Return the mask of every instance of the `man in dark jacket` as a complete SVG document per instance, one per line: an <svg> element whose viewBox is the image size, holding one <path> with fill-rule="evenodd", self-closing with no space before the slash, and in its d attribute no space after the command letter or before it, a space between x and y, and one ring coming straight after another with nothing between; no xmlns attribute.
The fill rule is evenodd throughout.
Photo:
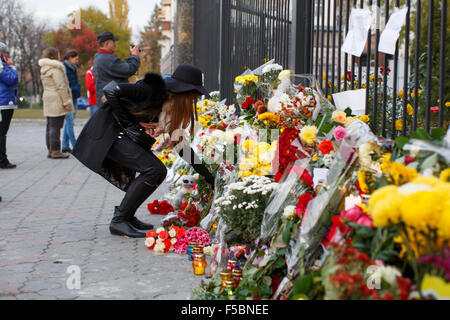
<svg viewBox="0 0 450 320"><path fill-rule="evenodd" d="M139 47L137 46L130 49L130 56L123 61L114 55L114 52L116 47L116 43L119 39L114 36L111 32L104 32L98 36L99 50L95 57L93 66L97 100L97 106L102 106L103 88L112 81L119 83L128 83L128 78L135 74L136 74L140 66Z"/></svg>
<svg viewBox="0 0 450 320"><path fill-rule="evenodd" d="M76 117L77 109L77 103L78 99L81 95L81 90L77 71L79 62L79 56L77 51L73 50L69 50L64 57L64 64L72 95L73 102L74 108L74 112L65 116L65 123L63 131L62 148L63 153L67 152L71 153L70 144L74 147L76 140L74 129L74 121Z"/></svg>
<svg viewBox="0 0 450 320"><path fill-rule="evenodd" d="M0 42L0 117L0 169L11 169L16 167L16 165L10 163L6 154L6 141L7 133L9 129L14 110L18 108L18 74L16 69L13 65L13 63L6 55L7 47L4 43Z"/></svg>

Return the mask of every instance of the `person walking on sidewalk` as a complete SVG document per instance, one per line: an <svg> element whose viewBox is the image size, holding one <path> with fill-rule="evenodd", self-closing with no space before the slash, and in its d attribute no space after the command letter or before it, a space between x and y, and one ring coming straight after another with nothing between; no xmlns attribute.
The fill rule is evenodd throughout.
<svg viewBox="0 0 450 320"><path fill-rule="evenodd" d="M13 115L14 111L18 106L18 73L13 63L7 56L7 47L5 43L0 42L0 55L1 59L0 64L0 169L11 169L16 168L16 165L9 162L6 152L6 143L7 135Z"/></svg>
<svg viewBox="0 0 450 320"><path fill-rule="evenodd" d="M65 66L60 60L60 54L57 48L48 48L44 50L42 58L38 62L41 69L40 73L43 86L43 108L44 116L47 117L46 138L46 143L48 151L48 157L55 159L67 159L69 155L61 152L61 130L63 126L66 115L74 112L73 101Z"/></svg>
<svg viewBox="0 0 450 320"><path fill-rule="evenodd" d="M73 102L74 112L66 115L65 118L65 123L63 131L62 148L62 153L69 153L72 151L69 144L75 145L76 139L74 131L74 121L76 117L77 109L77 101L81 94L81 90L77 71L79 62L79 56L76 50L68 50L64 57L64 65L66 69L66 73L69 81L69 85L71 90Z"/></svg>
<svg viewBox="0 0 450 320"><path fill-rule="evenodd" d="M200 70L190 65L182 65L176 71L173 78L163 80L160 75L151 73L145 75L144 79L134 84L118 84L113 81L103 89L107 100L87 123L81 132L72 154L88 168L99 174L126 193L120 205L115 208L114 216L110 224L110 231L112 235L127 236L133 238L143 238L147 235L140 230L154 229L152 225L141 222L135 216L136 211L153 192L164 182L167 172L165 165L159 160L151 150L157 136L166 132L173 137L172 143L177 144L182 141L182 136L174 137L190 125L192 129L195 124L196 116L195 107L200 94L209 95L202 85L202 74ZM209 184L214 185L214 177L189 146L179 150L180 156L186 155L185 160L192 165L195 170L204 177ZM136 172L141 173L137 178Z"/></svg>
<svg viewBox="0 0 450 320"><path fill-rule="evenodd" d="M87 92L89 108L90 113L90 117L92 117L98 109L97 101L96 96L95 82L95 78L93 72L93 67L91 67L86 73L85 79L85 83Z"/></svg>
<svg viewBox="0 0 450 320"><path fill-rule="evenodd" d="M99 49L94 59L94 67L93 65L97 102L97 106L101 106L103 102L102 100L103 96L103 88L112 81L119 83L128 83L130 77L136 74L140 66L139 47L137 46L130 49L130 56L123 61L114 54L116 46L116 41L120 40L110 32L105 32L97 36L98 38Z"/></svg>

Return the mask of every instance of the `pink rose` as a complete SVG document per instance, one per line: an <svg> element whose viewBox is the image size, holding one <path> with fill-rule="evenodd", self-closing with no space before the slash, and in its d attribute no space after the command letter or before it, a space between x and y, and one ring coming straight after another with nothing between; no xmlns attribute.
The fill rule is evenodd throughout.
<svg viewBox="0 0 450 320"><path fill-rule="evenodd" d="M437 106L433 106L435 107L431 107L430 110L431 112L435 113L439 112L439 107Z"/></svg>
<svg viewBox="0 0 450 320"><path fill-rule="evenodd" d="M339 127L336 127L333 133L335 140L340 142L346 137L347 133L345 128L341 126L337 126Z"/></svg>
<svg viewBox="0 0 450 320"><path fill-rule="evenodd" d="M362 208L358 206L356 206L351 209L341 212L341 217L344 218L348 218L351 222L355 222L364 214Z"/></svg>
<svg viewBox="0 0 450 320"><path fill-rule="evenodd" d="M370 216L366 214L365 214L359 218L356 222L358 224L363 225L370 228L373 228L373 222Z"/></svg>

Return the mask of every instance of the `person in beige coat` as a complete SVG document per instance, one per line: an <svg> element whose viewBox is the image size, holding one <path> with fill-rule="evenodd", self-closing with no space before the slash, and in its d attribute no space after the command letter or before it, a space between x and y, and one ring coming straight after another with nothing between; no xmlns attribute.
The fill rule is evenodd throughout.
<svg viewBox="0 0 450 320"><path fill-rule="evenodd" d="M44 116L47 117L46 141L48 152L48 157L55 159L65 159L70 156L60 151L61 147L61 130L64 123L65 115L74 112L73 101L65 68L62 62L60 62L60 54L57 48L48 48L44 50L42 58L38 62L41 69L41 79L43 86L43 108Z"/></svg>

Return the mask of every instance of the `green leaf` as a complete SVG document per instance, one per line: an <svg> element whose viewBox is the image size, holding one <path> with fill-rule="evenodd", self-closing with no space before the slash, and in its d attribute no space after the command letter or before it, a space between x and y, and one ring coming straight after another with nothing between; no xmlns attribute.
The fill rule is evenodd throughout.
<svg viewBox="0 0 450 320"><path fill-rule="evenodd" d="M295 295L300 294L304 294L306 295L311 289L313 285L313 275L314 274L310 273L309 274L302 276L298 277L295 281L293 289L293 292Z"/></svg>
<svg viewBox="0 0 450 320"><path fill-rule="evenodd" d="M403 149L404 145L409 142L409 138L401 136L395 139L395 144L399 149Z"/></svg>
<svg viewBox="0 0 450 320"><path fill-rule="evenodd" d="M347 108L343 111L347 114L346 115L350 117L351 115L352 117L352 112L351 108Z"/></svg>
<svg viewBox="0 0 450 320"><path fill-rule="evenodd" d="M291 236L291 234L293 223L294 222L290 221L289 222L286 227L283 233L282 238L285 244L289 244Z"/></svg>
<svg viewBox="0 0 450 320"><path fill-rule="evenodd" d="M412 133L411 136L412 139L426 140L430 140L431 138L431 136L423 129L418 129L418 130Z"/></svg>
<svg viewBox="0 0 450 320"><path fill-rule="evenodd" d="M442 128L433 128L431 131L431 136L433 140L442 140L446 133L444 127L440 127Z"/></svg>

